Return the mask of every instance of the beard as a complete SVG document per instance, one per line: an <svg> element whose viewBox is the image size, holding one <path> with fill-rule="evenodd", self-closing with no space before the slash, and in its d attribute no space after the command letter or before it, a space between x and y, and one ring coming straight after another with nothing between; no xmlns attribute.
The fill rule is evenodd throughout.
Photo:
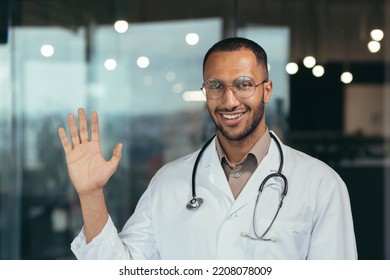
<svg viewBox="0 0 390 280"><path fill-rule="evenodd" d="M262 100L260 104L254 111L254 117L250 123L241 131L235 134L231 133L225 129L222 125L218 124L217 122L213 117L209 111L212 120L220 133L227 139L231 141L241 141L252 135L252 134L258 127L260 123L264 116L265 106L264 100Z"/></svg>

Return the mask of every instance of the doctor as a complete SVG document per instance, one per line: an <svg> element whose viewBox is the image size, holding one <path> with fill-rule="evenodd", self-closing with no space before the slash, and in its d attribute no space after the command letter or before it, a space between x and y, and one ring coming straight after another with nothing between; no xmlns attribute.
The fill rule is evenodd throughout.
<svg viewBox="0 0 390 280"><path fill-rule="evenodd" d="M336 172L322 162L285 145L266 127L265 106L271 101L272 83L268 76L266 52L252 40L241 38L229 38L216 43L205 55L203 66L204 81L202 89L207 99L207 106L211 117L218 129L218 133L203 149L167 164L157 172L139 202L135 211L119 234L107 211L103 188L118 166L122 152L122 144L117 144L109 161L104 159L100 150L98 116L96 112L91 113L91 131L89 139L86 114L83 109L78 109L78 127L74 115L68 115L70 140L62 127L58 131L65 153L70 177L80 199L84 226L70 246L78 259L357 259L357 253L349 197L345 184Z"/></svg>

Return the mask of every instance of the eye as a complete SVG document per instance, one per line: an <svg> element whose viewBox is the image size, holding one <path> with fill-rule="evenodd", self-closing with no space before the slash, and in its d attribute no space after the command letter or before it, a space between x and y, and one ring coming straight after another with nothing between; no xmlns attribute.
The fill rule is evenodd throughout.
<svg viewBox="0 0 390 280"><path fill-rule="evenodd" d="M210 90L219 90L223 89L223 84L221 82L217 81L208 81L206 84L206 88Z"/></svg>
<svg viewBox="0 0 390 280"><path fill-rule="evenodd" d="M244 90L252 89L254 85L254 84L251 80L247 78L243 78L243 79L236 80L236 81L234 85L236 89L241 91Z"/></svg>

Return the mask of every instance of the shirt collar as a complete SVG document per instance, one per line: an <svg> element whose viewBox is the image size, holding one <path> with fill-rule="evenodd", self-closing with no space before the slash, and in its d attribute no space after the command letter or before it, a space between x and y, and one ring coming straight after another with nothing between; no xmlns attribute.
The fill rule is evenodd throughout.
<svg viewBox="0 0 390 280"><path fill-rule="evenodd" d="M261 164L260 163L266 155L268 151L271 141L271 137L269 133L268 127L266 127L266 131L263 135L256 143L240 162L244 161L248 156L249 155L253 155L257 161L257 165ZM224 160L228 161L226 154L221 145L219 141L218 137L216 137L216 147L218 155L220 162Z"/></svg>

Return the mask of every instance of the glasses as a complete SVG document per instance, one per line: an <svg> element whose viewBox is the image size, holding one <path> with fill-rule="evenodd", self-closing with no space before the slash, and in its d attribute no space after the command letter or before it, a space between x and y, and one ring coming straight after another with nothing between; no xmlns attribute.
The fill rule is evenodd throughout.
<svg viewBox="0 0 390 280"><path fill-rule="evenodd" d="M250 98L255 92L257 87L263 84L268 81L267 79L258 84L256 84L253 78L245 76L236 78L231 85L226 85L222 82L216 79L210 79L204 82L201 89L205 96L209 99L218 99L221 97L228 87L232 88L235 96L245 99L246 98Z"/></svg>

